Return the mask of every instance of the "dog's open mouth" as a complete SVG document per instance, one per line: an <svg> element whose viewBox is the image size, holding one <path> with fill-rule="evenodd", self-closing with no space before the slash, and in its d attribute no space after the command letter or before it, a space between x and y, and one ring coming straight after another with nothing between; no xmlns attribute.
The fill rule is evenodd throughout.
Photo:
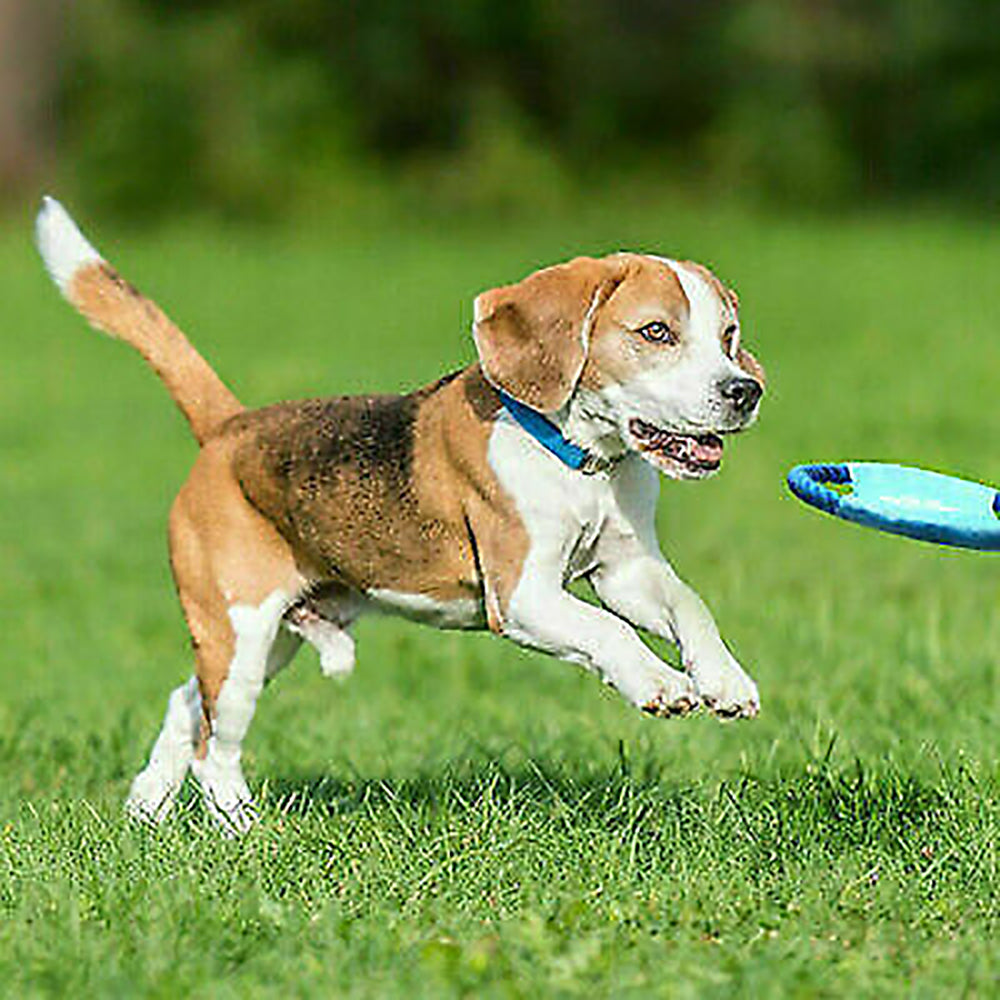
<svg viewBox="0 0 1000 1000"><path fill-rule="evenodd" d="M638 418L632 418L629 423L629 431L636 447L646 458L663 471L678 478L700 478L717 471L721 464L724 446L722 437L714 433L690 435L667 431Z"/></svg>

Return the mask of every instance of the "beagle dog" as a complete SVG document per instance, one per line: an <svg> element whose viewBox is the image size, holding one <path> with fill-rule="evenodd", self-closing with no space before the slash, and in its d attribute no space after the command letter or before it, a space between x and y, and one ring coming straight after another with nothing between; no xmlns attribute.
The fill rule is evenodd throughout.
<svg viewBox="0 0 1000 1000"><path fill-rule="evenodd" d="M161 378L202 447L169 513L169 543L172 572L195 652L195 676L174 691L147 765L133 781L126 808L133 816L156 823L167 815L189 769L200 784L208 810L229 833L247 830L256 814L241 767L241 747L263 686L287 665L304 639L317 649L324 674L346 675L356 660L350 625L367 612L389 612L444 629L484 629L590 669L641 711L667 718L704 706L722 717L753 717L759 709L758 689L726 647L704 602L678 578L660 551L654 523L660 473L682 480L704 479L720 468L725 436L745 429L756 417L765 379L760 366L741 344L736 295L701 265L634 253L576 260L539 270L518 283L484 292L475 300L473 332L479 361L411 394L314 399L246 410L177 327L99 256L58 202L46 198L37 221L38 245L48 271L67 300L95 327L134 346ZM632 626L674 641L682 651L684 672L673 669L652 652ZM575 598L566 586L582 576L590 582L603 608Z"/></svg>

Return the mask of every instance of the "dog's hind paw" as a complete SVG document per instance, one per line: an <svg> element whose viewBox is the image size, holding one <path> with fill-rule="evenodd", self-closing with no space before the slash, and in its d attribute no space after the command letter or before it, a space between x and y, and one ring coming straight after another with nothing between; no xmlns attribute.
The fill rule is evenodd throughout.
<svg viewBox="0 0 1000 1000"><path fill-rule="evenodd" d="M259 820L259 812L240 768L231 764L223 765L212 757L211 747L205 760L196 760L191 769L201 788L205 809L227 838L246 834Z"/></svg>
<svg viewBox="0 0 1000 1000"><path fill-rule="evenodd" d="M259 822L260 816L257 806L252 797L228 801L222 804L206 793L204 800L207 811L218 826L224 838L233 838L245 835Z"/></svg>
<svg viewBox="0 0 1000 1000"><path fill-rule="evenodd" d="M134 779L124 806L125 814L134 821L149 825L161 824L167 817L173 806L183 782L183 772L178 780L173 776L166 776L152 763Z"/></svg>

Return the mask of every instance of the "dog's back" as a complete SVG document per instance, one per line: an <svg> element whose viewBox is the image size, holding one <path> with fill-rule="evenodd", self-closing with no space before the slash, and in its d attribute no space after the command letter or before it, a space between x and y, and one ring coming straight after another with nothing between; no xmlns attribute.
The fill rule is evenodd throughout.
<svg viewBox="0 0 1000 1000"><path fill-rule="evenodd" d="M418 580L420 591L443 601L477 596L479 589L474 554L465 520L465 497L455 493L456 475L486 474L486 448L492 414L472 407L467 398L483 380L476 368L454 374L409 395L344 397L284 403L241 414L227 424L223 435L233 439L232 472L251 505L276 526L293 550L323 578L336 580L364 592L374 589L412 590Z"/></svg>

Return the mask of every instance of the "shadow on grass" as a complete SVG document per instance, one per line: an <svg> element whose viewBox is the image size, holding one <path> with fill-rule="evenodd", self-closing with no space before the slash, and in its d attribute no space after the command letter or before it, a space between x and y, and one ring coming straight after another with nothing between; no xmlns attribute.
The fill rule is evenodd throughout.
<svg viewBox="0 0 1000 1000"><path fill-rule="evenodd" d="M971 774L943 769L938 782L923 781L887 762L868 768L859 761L843 768L815 761L764 777L745 772L726 779L678 783L649 765L639 774L631 773L623 757L620 766L602 773L587 765L559 765L528 759L512 764L490 757L445 764L435 771L420 771L408 777L357 775L345 779L326 775L289 776L266 781L261 790L268 808L289 814L318 812L345 820L361 809L373 817L405 814L417 823L470 823L491 812L502 817L532 815L582 828L609 832L642 823L670 833L670 838L710 838L771 858L788 858L807 845L821 846L825 852L875 846L908 855L915 851L933 852L933 845L974 822L978 804L996 797Z"/></svg>

